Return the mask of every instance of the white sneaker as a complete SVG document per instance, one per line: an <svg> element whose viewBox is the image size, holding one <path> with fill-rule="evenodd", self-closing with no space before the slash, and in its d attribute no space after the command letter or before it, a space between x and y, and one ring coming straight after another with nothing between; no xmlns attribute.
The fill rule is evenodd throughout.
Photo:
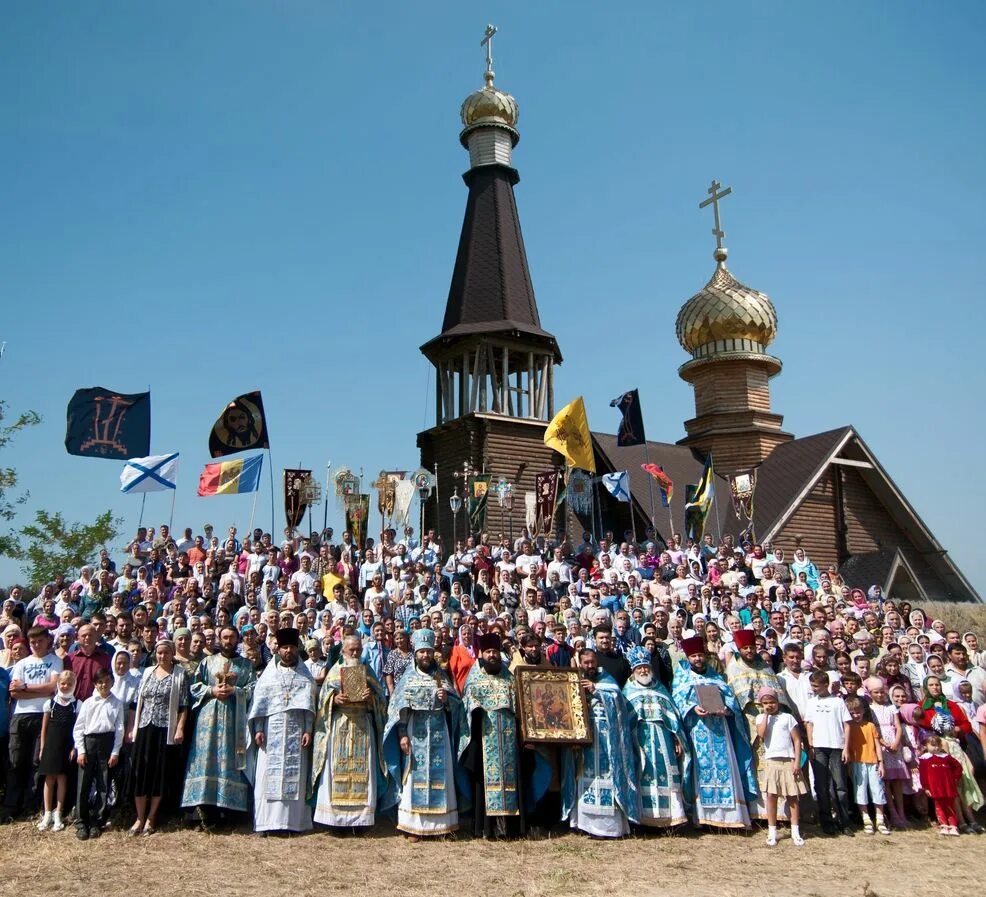
<svg viewBox="0 0 986 897"><path fill-rule="evenodd" d="M54 832L59 832L64 830L65 826L59 814L55 812L53 819L51 830Z"/></svg>
<svg viewBox="0 0 986 897"><path fill-rule="evenodd" d="M39 832L44 832L48 830L52 822L52 814L49 812L45 812L42 817L37 826Z"/></svg>
<svg viewBox="0 0 986 897"><path fill-rule="evenodd" d="M805 840L799 835L794 835L792 834L791 838L793 845L797 847L801 847L805 845Z"/></svg>
<svg viewBox="0 0 986 897"><path fill-rule="evenodd" d="M776 835L768 834L766 842L769 847L773 847L777 846L778 841Z"/></svg>

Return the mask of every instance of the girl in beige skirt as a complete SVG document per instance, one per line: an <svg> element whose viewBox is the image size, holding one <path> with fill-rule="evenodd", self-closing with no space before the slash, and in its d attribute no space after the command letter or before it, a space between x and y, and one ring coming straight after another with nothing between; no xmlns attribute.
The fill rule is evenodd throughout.
<svg viewBox="0 0 986 897"><path fill-rule="evenodd" d="M791 714L781 711L777 693L773 688L765 687L758 692L757 700L763 712L758 715L756 721L757 731L763 742L765 751L764 787L768 820L768 845L772 847L777 845L777 809L779 797L785 798L791 823L791 840L795 846L800 847L804 844L799 825L799 796L808 792L800 766L802 741L797 722Z"/></svg>

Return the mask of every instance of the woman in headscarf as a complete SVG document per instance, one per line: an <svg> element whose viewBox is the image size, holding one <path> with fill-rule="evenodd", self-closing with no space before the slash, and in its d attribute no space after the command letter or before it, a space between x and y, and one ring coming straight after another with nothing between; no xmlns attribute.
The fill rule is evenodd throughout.
<svg viewBox="0 0 986 897"><path fill-rule="evenodd" d="M357 630L358 634L365 640L372 635L372 628L374 621L373 612L368 609L361 611L360 620Z"/></svg>
<svg viewBox="0 0 986 897"><path fill-rule="evenodd" d="M877 663L876 671L885 681L888 694L896 685L904 690L905 698L905 704L914 701L915 697L910 678L903 673L900 660L896 655L888 654Z"/></svg>
<svg viewBox="0 0 986 897"><path fill-rule="evenodd" d="M922 632L924 632L926 627L926 618L922 610L916 608L909 613L908 620L911 626L915 626Z"/></svg>
<svg viewBox="0 0 986 897"><path fill-rule="evenodd" d="M910 773L910 783L905 782L904 793L912 796L915 809L927 825L929 821L929 803L920 780L920 771L918 759L924 749L923 746L928 734L916 722L916 714L920 712L920 705L910 702L905 702L903 690L900 686L895 686L890 689L891 700L899 710L903 737L902 755Z"/></svg>
<svg viewBox="0 0 986 897"><path fill-rule="evenodd" d="M923 683L924 697L914 718L917 725L940 736L947 751L962 765L963 773L959 785L959 809L967 824L960 826L960 832L968 834L971 830L981 834L986 830L976 822L973 812L981 808L984 803L982 792L975 780L973 767L968 757L962 749L960 739L964 735L972 734L971 724L960 707L945 696L940 678L935 675L928 675Z"/></svg>
<svg viewBox="0 0 986 897"><path fill-rule="evenodd" d="M986 666L986 652L980 650L980 644L977 634L969 630L962 635L962 643L967 647L969 662L974 666Z"/></svg>
<svg viewBox="0 0 986 897"><path fill-rule="evenodd" d="M128 734L132 731L138 691L141 680L141 673L132 669L132 656L128 650L121 649L114 654L112 665L113 680L112 693L121 701L126 711L126 730ZM115 810L128 806L132 798L131 783L131 763L132 743L126 737L120 751L117 766L110 770L109 804Z"/></svg>
<svg viewBox="0 0 986 897"><path fill-rule="evenodd" d="M62 624L56 629L54 635L55 643L54 653L64 661L68 655L75 641L76 633L76 629L70 624Z"/></svg>
<svg viewBox="0 0 986 897"><path fill-rule="evenodd" d="M817 590L819 586L819 573L817 568L807 555L803 549L797 548L794 553L794 559L790 565L791 573L796 579L800 579L803 572L805 575L805 581L812 590Z"/></svg>
<svg viewBox="0 0 986 897"><path fill-rule="evenodd" d="M920 695L923 682L929 674L926 655L922 646L916 642L912 642L907 649L908 660L902 665L902 673L907 676L911 687L912 694L916 697Z"/></svg>
<svg viewBox="0 0 986 897"><path fill-rule="evenodd" d="M183 668L174 662L174 643L163 638L155 646L155 661L145 669L138 689L133 737L134 775L134 798L138 818L128 833L150 835L156 831L157 812L165 794L173 790L176 779L179 775L180 747L184 738L185 724L190 698L189 689Z"/></svg>
<svg viewBox="0 0 986 897"><path fill-rule="evenodd" d="M461 694L468 674L476 660L476 655L474 637L474 627L468 623L464 623L458 629L456 642L451 649L448 668L459 694Z"/></svg>

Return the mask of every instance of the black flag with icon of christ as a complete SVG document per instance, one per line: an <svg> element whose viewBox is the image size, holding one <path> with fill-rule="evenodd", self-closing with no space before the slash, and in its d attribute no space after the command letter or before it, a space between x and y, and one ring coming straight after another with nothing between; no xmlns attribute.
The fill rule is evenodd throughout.
<svg viewBox="0 0 986 897"><path fill-rule="evenodd" d="M645 443L644 428L639 400L639 389L633 389L612 400L610 405L619 409L623 415L617 434L617 445L621 447L628 446L640 445Z"/></svg>
<svg viewBox="0 0 986 897"><path fill-rule="evenodd" d="M269 440L261 392L257 390L239 396L227 404L211 429L209 439L209 449L211 457L215 458L250 450L269 449Z"/></svg>

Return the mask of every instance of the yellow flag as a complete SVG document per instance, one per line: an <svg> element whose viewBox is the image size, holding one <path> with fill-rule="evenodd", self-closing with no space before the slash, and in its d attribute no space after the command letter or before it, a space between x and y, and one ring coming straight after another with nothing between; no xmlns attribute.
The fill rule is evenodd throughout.
<svg viewBox="0 0 986 897"><path fill-rule="evenodd" d="M577 467L595 474L596 469L583 398L580 396L561 409L550 422L544 436L545 445L561 453L567 460L571 467Z"/></svg>

